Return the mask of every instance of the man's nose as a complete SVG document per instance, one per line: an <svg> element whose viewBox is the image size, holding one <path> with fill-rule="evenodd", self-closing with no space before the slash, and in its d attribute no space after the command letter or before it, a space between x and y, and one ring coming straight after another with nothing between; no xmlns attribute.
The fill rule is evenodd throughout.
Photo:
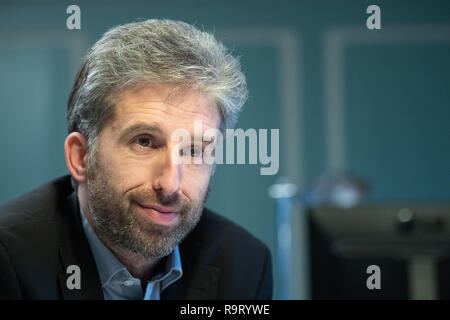
<svg viewBox="0 0 450 320"><path fill-rule="evenodd" d="M176 153L173 153L177 150L172 150L168 147L161 155L161 157L157 165L155 178L153 182L153 190L161 192L166 195L170 195L176 193L180 190L181 182L183 175L183 168L181 163L179 163L175 157Z"/></svg>

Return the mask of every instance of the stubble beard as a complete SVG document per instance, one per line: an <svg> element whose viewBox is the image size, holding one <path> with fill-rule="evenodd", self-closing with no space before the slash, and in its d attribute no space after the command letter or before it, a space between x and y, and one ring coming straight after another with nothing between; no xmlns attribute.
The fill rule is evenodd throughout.
<svg viewBox="0 0 450 320"><path fill-rule="evenodd" d="M157 193L153 190L141 189L128 192L126 197L116 189L108 179L111 175L106 168L102 167L94 156L90 158L87 170L88 180L87 184L88 196L88 201L96 231L100 233L100 238L121 249L141 256L146 259L159 259L170 254L174 249L198 223L201 217L204 204L208 197L210 187L208 182L208 187L200 201L193 203L185 197L178 194L167 197ZM178 223L174 226L164 226L153 223L144 217L138 210L137 202L142 203L174 207L179 210Z"/></svg>

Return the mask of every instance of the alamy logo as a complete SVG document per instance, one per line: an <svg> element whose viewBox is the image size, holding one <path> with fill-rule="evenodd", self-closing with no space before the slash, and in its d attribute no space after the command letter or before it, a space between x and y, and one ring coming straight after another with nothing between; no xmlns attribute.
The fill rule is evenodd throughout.
<svg viewBox="0 0 450 320"><path fill-rule="evenodd" d="M375 265L371 265L367 267L366 272L368 274L372 274L367 278L366 285L369 290L380 289L381 289L381 271L379 266Z"/></svg>
<svg viewBox="0 0 450 320"><path fill-rule="evenodd" d="M260 175L274 175L278 173L279 167L279 129L259 129L250 128L245 131L242 129L226 129L224 134L219 130L214 128L210 128L203 132L203 125L201 121L194 121L194 138L187 129L181 128L174 130L171 136L171 141L180 145L181 149L173 149L172 158L175 164L236 164L240 165L245 164L261 164L260 171ZM204 148L202 147L205 142L208 143Z"/></svg>
<svg viewBox="0 0 450 320"><path fill-rule="evenodd" d="M377 30L381 29L381 10L379 6L375 5L371 5L367 7L366 13L371 15L367 18L366 25L369 30L372 30L377 29Z"/></svg>
<svg viewBox="0 0 450 320"><path fill-rule="evenodd" d="M72 14L67 18L66 23L66 25L69 30L77 29L77 30L81 29L81 11L79 6L75 5L71 5L67 7L66 12L68 14Z"/></svg>
<svg viewBox="0 0 450 320"><path fill-rule="evenodd" d="M77 289L81 289L81 271L79 266L75 265L71 265L67 267L66 272L66 273L71 275L66 279L66 285L69 290Z"/></svg>

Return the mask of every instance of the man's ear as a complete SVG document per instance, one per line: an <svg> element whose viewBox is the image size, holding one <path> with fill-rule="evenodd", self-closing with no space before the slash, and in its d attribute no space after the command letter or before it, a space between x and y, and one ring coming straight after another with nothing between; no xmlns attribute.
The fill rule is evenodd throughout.
<svg viewBox="0 0 450 320"><path fill-rule="evenodd" d="M78 132L73 132L68 135L65 141L65 153L66 163L69 171L73 178L79 183L86 183L87 178L88 143L85 136Z"/></svg>

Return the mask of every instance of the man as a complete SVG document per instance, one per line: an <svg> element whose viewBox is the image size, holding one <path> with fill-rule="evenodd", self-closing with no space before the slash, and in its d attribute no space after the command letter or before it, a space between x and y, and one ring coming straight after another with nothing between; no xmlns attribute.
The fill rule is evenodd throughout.
<svg viewBox="0 0 450 320"><path fill-rule="evenodd" d="M246 83L238 61L212 36L185 23L167 20L150 20L117 27L109 31L91 48L79 72L69 99L67 115L69 134L65 142L65 156L70 176L62 177L0 207L0 298L11 299L270 299L272 294L271 258L267 247L237 225L203 207L207 197L215 165L205 161L190 161L203 157L203 152L216 140L203 138L206 130L222 130L234 126L237 115L247 96ZM174 138L174 132L181 128L194 137L193 142ZM202 123L202 137L194 130L194 123Z"/></svg>

